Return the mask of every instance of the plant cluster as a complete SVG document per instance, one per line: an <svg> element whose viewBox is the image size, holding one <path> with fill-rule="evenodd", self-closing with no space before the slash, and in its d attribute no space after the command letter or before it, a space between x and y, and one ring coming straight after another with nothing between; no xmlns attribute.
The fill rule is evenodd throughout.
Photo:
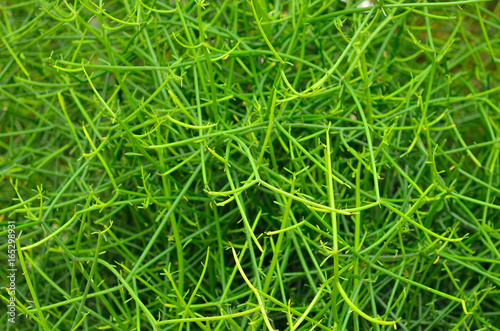
<svg viewBox="0 0 500 331"><path fill-rule="evenodd" d="M0 323L12 330L274 330L499 330L500 238L499 230L500 160L500 2L479 0L439 1L379 0L375 6L357 8L363 1L316 0L182 1L143 0L1 1L0 38L0 183L0 238L8 238L7 220L15 220L17 237L16 324L7 323L7 314L0 315ZM6 260L7 243L1 240L0 257ZM9 292L1 289L1 303L9 303ZM2 285L8 272L1 270Z"/></svg>

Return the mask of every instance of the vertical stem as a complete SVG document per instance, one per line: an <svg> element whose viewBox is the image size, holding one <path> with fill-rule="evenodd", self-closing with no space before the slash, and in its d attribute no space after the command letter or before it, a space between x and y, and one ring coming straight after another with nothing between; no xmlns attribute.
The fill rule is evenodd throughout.
<svg viewBox="0 0 500 331"><path fill-rule="evenodd" d="M361 50L361 68L360 66L361 75L363 80L365 92L366 106L367 116L367 120L368 124L373 125L373 113L371 96L370 85L370 81L368 75L368 70L366 62L365 52ZM366 38L362 36L362 43L364 44Z"/></svg>
<svg viewBox="0 0 500 331"><path fill-rule="evenodd" d="M259 156L258 165L262 165L263 156L264 156L268 142L269 142L270 136L273 128L274 120L274 109L276 105L277 89L277 85L281 82L281 77L280 73L283 67L280 63L274 82L273 87L270 98L267 104L267 108L268 118L269 122L267 130L265 134L264 142ZM274 170L277 170L276 166Z"/></svg>
<svg viewBox="0 0 500 331"><path fill-rule="evenodd" d="M97 262L99 257L100 251L100 246L102 242L102 234L100 233L99 232L97 244L95 249L96 249L92 263L91 269L88 278L87 283L82 296L82 300L80 301L78 309L73 323L73 327L72 328L76 326L78 322L80 316L85 305L86 300L90 289L91 284L95 281L93 279L97 266Z"/></svg>
<svg viewBox="0 0 500 331"><path fill-rule="evenodd" d="M355 214L355 232L354 237L355 235L354 249L359 252L360 248L360 241L361 231L360 227L361 219L361 211ZM355 199L357 209L361 206L361 195L360 197L361 187L360 175L361 171L361 162L359 162L356 171L356 201ZM354 266L354 288L356 288L360 280L355 276L359 275L359 260L360 259L356 258ZM358 297L356 297L355 302L356 306L358 303Z"/></svg>
<svg viewBox="0 0 500 331"><path fill-rule="evenodd" d="M331 215L333 243L334 272L334 287L332 291L333 308L334 320L338 323L337 301L338 291L337 285L339 281L339 272L338 245L337 232L338 226L335 212L332 211L330 214ZM329 201L329 205L331 208L335 208L334 194L332 174L331 155L330 146L330 142L329 127L326 132L326 149L325 158L327 173L326 172L327 180L328 195Z"/></svg>
<svg viewBox="0 0 500 331"><path fill-rule="evenodd" d="M264 283L262 292L266 293L268 291L274 270L277 264L280 253L281 248L285 232L283 231L279 233L272 260L267 273ZM286 228L287 223L290 212L293 199L292 198L288 198L282 220L280 230L282 230ZM292 180L291 189L291 194L294 194L295 178L295 173Z"/></svg>
<svg viewBox="0 0 500 331"><path fill-rule="evenodd" d="M41 327L44 330L50 330L50 328L41 309L37 295L37 293L30 279L29 274L27 270L20 244L19 239L15 239L15 241L19 258L19 262L22 268L24 276L30 292L32 296L35 307L39 318L41 322Z"/></svg>
<svg viewBox="0 0 500 331"><path fill-rule="evenodd" d="M213 118L214 121L219 121L218 107L216 102L217 98L216 88L215 83L215 76L214 72L211 58L207 48L206 47L202 47L205 57L207 66L208 76L208 82L210 83L211 93L211 97L212 101L211 106ZM200 43L205 43L204 26L202 19L202 15L201 11L202 3L200 0L197 5L197 9L199 28L199 35Z"/></svg>

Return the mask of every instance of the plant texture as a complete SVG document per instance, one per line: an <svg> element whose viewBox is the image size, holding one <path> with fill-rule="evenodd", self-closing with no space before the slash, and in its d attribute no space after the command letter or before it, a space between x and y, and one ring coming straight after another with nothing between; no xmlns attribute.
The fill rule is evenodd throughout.
<svg viewBox="0 0 500 331"><path fill-rule="evenodd" d="M302 0L182 0L25 0L0 2L0 234L1 324L10 330L394 330L500 330L500 204L500 2L479 0L439 1L380 0L376 1ZM15 245L15 293L9 290L8 263ZM15 325L3 309L15 297Z"/></svg>

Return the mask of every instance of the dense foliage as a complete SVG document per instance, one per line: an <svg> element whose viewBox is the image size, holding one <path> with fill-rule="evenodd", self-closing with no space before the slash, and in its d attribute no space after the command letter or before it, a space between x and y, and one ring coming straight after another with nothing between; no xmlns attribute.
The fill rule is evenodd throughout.
<svg viewBox="0 0 500 331"><path fill-rule="evenodd" d="M53 1L0 1L0 99L1 259L8 261L8 220L16 224L16 325L9 323L7 313L0 317L7 330L154 330L335 330L466 330L499 330L500 238L499 228L500 164L500 3L496 1L379 1L374 7L356 8L361 1L229 1L97 0ZM2 307L10 301L8 290L1 289ZM0 270L3 285L7 283L7 267Z"/></svg>

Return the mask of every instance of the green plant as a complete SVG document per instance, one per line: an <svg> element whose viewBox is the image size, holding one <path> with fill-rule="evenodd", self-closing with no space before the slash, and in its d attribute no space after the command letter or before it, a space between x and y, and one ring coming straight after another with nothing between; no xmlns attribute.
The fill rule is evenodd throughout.
<svg viewBox="0 0 500 331"><path fill-rule="evenodd" d="M0 318L9 330L96 330L174 330L370 330L429 330L496 329L500 324L498 290L500 284L499 217L499 114L500 4L492 1L380 1L370 8L356 8L363 1L179 1L48 1L32 0L23 2L3 1L0 28L0 97L4 108L0 114L1 238L7 238L7 221L15 221L17 234L16 325L11 325L5 313ZM8 243L1 243L0 255L6 260ZM9 303L9 293L2 289L2 302ZM7 278L7 268L0 270L2 281Z"/></svg>

